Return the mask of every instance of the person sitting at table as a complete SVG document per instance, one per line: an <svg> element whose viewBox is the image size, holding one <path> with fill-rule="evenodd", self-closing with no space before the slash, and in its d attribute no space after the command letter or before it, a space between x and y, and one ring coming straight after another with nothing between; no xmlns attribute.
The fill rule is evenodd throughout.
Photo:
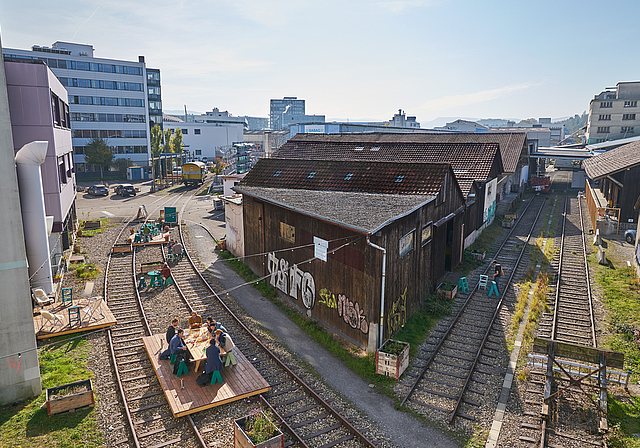
<svg viewBox="0 0 640 448"><path fill-rule="evenodd" d="M184 333L182 329L178 329L177 332L171 340L170 345L170 353L177 356L174 362L173 373L177 374L180 362L183 360L187 352L187 348L184 342L183 337Z"/></svg>
<svg viewBox="0 0 640 448"><path fill-rule="evenodd" d="M220 329L216 329L215 332L219 345L226 353L230 353L235 346L232 340L231 336L224 332Z"/></svg>
<svg viewBox="0 0 640 448"><path fill-rule="evenodd" d="M161 272L164 278L165 279L166 279L171 276L171 270L167 263L164 263L163 268L162 266Z"/></svg>
<svg viewBox="0 0 640 448"><path fill-rule="evenodd" d="M221 372L223 369L223 364L220 355L220 350L216 343L215 339L210 339L210 345L206 350L205 372L197 378L196 383L202 386L211 382L212 378L216 377L214 381L219 381L222 385L223 381L221 376Z"/></svg>
<svg viewBox="0 0 640 448"><path fill-rule="evenodd" d="M202 324L202 317L199 315L194 311L191 316L188 320L189 325L191 329L193 329L200 328Z"/></svg>
<svg viewBox="0 0 640 448"><path fill-rule="evenodd" d="M169 345L171 343L171 339L175 336L177 327L178 327L178 319L174 318L171 323L166 333L166 340ZM163 351L160 355L159 359L169 359L171 352L169 347L167 350Z"/></svg>
<svg viewBox="0 0 640 448"><path fill-rule="evenodd" d="M217 329L221 329L222 331L226 333L227 331L226 329L221 323L216 321L213 317L209 316L207 319L207 323L208 322L210 326L213 326L212 333Z"/></svg>

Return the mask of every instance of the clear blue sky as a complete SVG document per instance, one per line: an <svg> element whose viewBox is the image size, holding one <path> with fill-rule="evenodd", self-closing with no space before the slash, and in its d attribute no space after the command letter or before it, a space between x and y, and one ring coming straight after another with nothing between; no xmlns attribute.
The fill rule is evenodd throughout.
<svg viewBox="0 0 640 448"><path fill-rule="evenodd" d="M137 55L145 55L148 66L161 69L164 110L181 109L185 103L191 111L203 112L218 107L235 115L268 116L269 99L292 95L305 99L308 114L324 114L329 119L388 119L400 108L424 123L439 117L513 118L562 117L585 111L594 95L617 82L640 80L640 59L638 55L640 1L553 1L403 0L375 1L235 0L231 1L49 0L0 0L0 23L3 47L28 49L35 45L49 45L58 40L93 44L97 57L137 60Z"/></svg>

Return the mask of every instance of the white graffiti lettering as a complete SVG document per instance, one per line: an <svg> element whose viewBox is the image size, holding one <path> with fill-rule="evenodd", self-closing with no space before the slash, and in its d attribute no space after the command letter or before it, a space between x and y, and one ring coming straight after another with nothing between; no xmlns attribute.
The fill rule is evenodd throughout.
<svg viewBox="0 0 640 448"><path fill-rule="evenodd" d="M313 309L315 302L315 282L311 273L302 271L294 263L290 268L288 262L284 258L278 259L274 253L269 253L267 266L270 276L270 285L298 300L298 293L300 290L303 305L308 309Z"/></svg>

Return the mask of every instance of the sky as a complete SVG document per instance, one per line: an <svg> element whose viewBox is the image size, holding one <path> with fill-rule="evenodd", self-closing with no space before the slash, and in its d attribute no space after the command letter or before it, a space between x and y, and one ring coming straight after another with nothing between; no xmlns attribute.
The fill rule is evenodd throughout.
<svg viewBox="0 0 640 448"><path fill-rule="evenodd" d="M588 110L590 100L604 89L622 81L640 81L640 59L638 55L640 1L625 1L421 0L323 0L243 0L223 1L201 0L144 1L136 0L31 0L25 3L13 0L0 0L0 32L4 48L30 49L32 45L50 46L56 40L92 44L95 57L137 61L139 55L145 56L148 67L161 69L163 110L187 110L202 113L215 107L235 115L268 116L270 99L295 96L306 100L306 113L325 115L328 120L389 120L400 108L424 125L440 117L493 118L567 117Z"/></svg>

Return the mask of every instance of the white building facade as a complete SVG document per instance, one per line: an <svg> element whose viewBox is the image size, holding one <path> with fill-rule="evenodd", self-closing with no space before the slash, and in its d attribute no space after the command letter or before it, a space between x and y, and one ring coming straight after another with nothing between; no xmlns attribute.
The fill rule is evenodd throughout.
<svg viewBox="0 0 640 448"><path fill-rule="evenodd" d="M162 124L162 113L159 69L147 69L143 56L139 56L139 61L127 61L94 57L94 50L92 45L63 42L56 42L50 47L33 46L32 50L4 49L2 53L16 57L44 60L68 91L74 154L74 162L77 172L87 171L84 154L84 148L92 138L103 138L112 149L115 159L123 158L140 165L147 165L150 157L150 126L154 124Z"/></svg>
<svg viewBox="0 0 640 448"><path fill-rule="evenodd" d="M189 152L192 157L196 160L205 161L212 161L219 156L222 148L230 147L234 143L239 143L243 142L243 122L222 124L215 123L181 122L165 121L164 124L165 129L172 129L174 133L177 128L181 129L183 136L183 140L184 150Z"/></svg>
<svg viewBox="0 0 640 448"><path fill-rule="evenodd" d="M587 144L600 143L606 141L634 137L640 134L640 111L638 107L640 100L640 82L620 82L613 88L609 88L594 97L590 103L586 136Z"/></svg>

